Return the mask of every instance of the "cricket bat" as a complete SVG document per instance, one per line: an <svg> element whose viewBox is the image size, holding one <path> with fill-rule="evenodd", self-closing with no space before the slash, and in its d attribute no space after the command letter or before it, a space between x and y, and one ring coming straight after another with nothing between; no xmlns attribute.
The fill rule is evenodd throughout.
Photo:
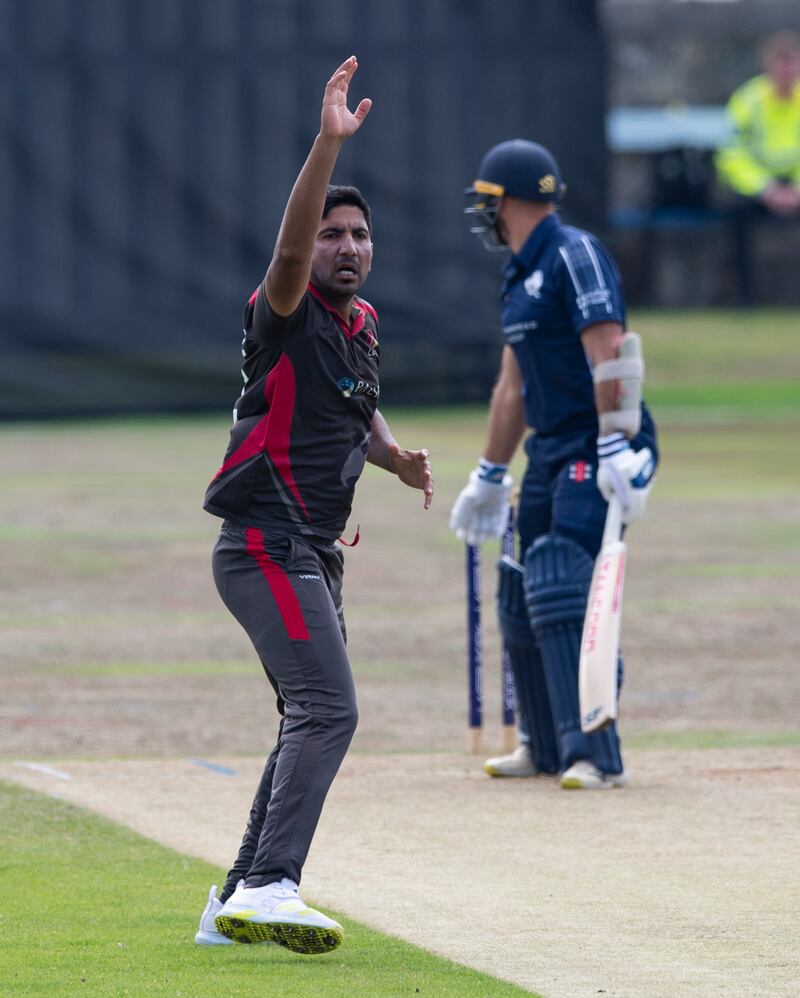
<svg viewBox="0 0 800 998"><path fill-rule="evenodd" d="M582 633L579 663L579 699L582 730L586 733L600 731L613 723L617 716L617 668L625 565L626 545L621 539L622 513L619 501L612 495L608 508L601 549L595 562Z"/></svg>

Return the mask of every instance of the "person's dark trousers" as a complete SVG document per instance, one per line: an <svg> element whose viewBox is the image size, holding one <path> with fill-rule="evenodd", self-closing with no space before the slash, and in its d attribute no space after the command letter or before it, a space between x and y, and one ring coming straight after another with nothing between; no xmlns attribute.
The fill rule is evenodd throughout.
<svg viewBox="0 0 800 998"><path fill-rule="evenodd" d="M301 538L224 523L213 553L213 575L222 599L250 637L277 696L281 720L278 741L268 759L252 805L249 820L236 861L227 876L221 899L226 901L242 878L248 887L260 887L286 877L298 883L327 792L349 747L357 722L355 691L345 645L341 614L342 552L336 547L312 544ZM261 741L262 731L254 730L254 742Z"/></svg>
<svg viewBox="0 0 800 998"><path fill-rule="evenodd" d="M759 304L760 298L756 276L756 264L754 252L755 235L757 228L765 223L773 225L783 225L797 222L796 218L787 219L772 214L760 200L736 195L731 198L728 207L735 277L739 301L742 306L749 307Z"/></svg>

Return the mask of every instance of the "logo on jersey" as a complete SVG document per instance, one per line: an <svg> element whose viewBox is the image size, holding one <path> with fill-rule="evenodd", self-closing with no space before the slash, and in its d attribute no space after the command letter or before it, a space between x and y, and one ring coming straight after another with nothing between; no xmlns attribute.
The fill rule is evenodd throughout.
<svg viewBox="0 0 800 998"><path fill-rule="evenodd" d="M529 296L537 299L540 297L544 276L542 270L535 270L524 282L523 286Z"/></svg>
<svg viewBox="0 0 800 998"><path fill-rule="evenodd" d="M307 574L299 573L298 577L301 580L310 580L321 581L321 576L317 574Z"/></svg>
<svg viewBox="0 0 800 998"><path fill-rule="evenodd" d="M361 395L367 398L377 400L379 397L379 386L365 381L361 379L355 380L348 377L342 377L336 383L344 398L348 398Z"/></svg>
<svg viewBox="0 0 800 998"><path fill-rule="evenodd" d="M581 483L591 481L593 476L593 464L583 461L577 461L569 465L569 478L577 483Z"/></svg>

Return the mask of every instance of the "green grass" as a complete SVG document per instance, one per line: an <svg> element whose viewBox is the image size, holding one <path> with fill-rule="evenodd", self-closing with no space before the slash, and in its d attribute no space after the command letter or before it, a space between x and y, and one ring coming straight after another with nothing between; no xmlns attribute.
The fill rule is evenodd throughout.
<svg viewBox="0 0 800 998"><path fill-rule="evenodd" d="M753 732L720 730L690 730L668 731L641 731L631 734L624 739L625 748L631 748L640 750L653 749L673 751L723 749L762 748L780 748L800 746L800 731Z"/></svg>
<svg viewBox="0 0 800 998"><path fill-rule="evenodd" d="M792 309L761 309L757 310L681 311L637 311L630 318L630 327L643 335L646 370L645 395L661 422L684 421L722 422L796 419L800 408L800 351L798 347L799 312Z"/></svg>
<svg viewBox="0 0 800 998"><path fill-rule="evenodd" d="M705 421L728 422L745 418L761 422L795 417L800 409L800 381L782 382L741 382L698 385L648 385L645 390L648 403L655 412L660 411L672 421L701 418Z"/></svg>
<svg viewBox="0 0 800 998"><path fill-rule="evenodd" d="M278 947L197 947L193 939L210 883L221 882L222 872L200 861L181 856L127 830L59 801L7 784L0 784L0 853L4 884L0 901L0 993L4 996L161 996L195 998L290 995L294 998L361 998L411 995L492 998L530 994L522 989L451 962L339 916L346 930L345 944L334 953L319 957L301 957Z"/></svg>
<svg viewBox="0 0 800 998"><path fill-rule="evenodd" d="M749 310L730 309L708 310L634 310L629 317L629 327L641 333L645 341L646 360L649 364L648 378L660 383L669 381L699 384L721 380L782 380L800 374L800 353L797 346L798 320L800 310L791 308L781 309L762 308Z"/></svg>

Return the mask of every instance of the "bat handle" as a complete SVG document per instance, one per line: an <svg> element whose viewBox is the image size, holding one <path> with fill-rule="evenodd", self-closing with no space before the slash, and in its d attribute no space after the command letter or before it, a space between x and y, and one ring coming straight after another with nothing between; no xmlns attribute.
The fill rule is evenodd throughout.
<svg viewBox="0 0 800 998"><path fill-rule="evenodd" d="M612 493L609 501L608 506L602 543L603 548L609 544L618 542L620 540L622 531L622 508L618 498Z"/></svg>

